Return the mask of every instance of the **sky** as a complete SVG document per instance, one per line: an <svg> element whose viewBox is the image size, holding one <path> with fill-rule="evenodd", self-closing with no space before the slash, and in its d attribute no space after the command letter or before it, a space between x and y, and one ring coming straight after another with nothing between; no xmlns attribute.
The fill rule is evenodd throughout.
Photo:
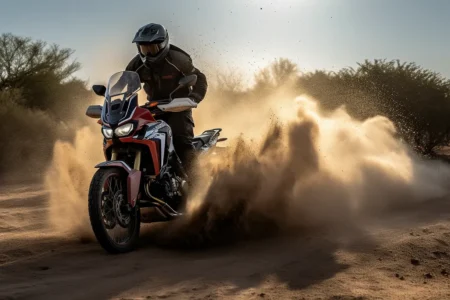
<svg viewBox="0 0 450 300"><path fill-rule="evenodd" d="M298 64L300 70L305 72L317 69L336 70L345 67L355 67L357 62L375 58L396 59L416 63L450 78L450 0L243 0L89 0L0 0L0 33L9 33L41 40L75 50L74 57L84 66L76 75L91 82L104 82L111 73L124 69L128 62L137 52L135 45L130 42L138 28L150 22L163 24L169 31L171 42L190 53L196 66L210 76L216 71L241 73L249 82L255 72L279 57L288 58Z"/></svg>

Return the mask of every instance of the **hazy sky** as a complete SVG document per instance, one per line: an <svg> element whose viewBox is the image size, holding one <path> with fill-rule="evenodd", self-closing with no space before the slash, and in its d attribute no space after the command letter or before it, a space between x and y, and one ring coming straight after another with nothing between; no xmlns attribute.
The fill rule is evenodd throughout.
<svg viewBox="0 0 450 300"><path fill-rule="evenodd" d="M76 50L75 57L84 65L79 75L97 81L124 67L137 51L131 41L137 29L146 23L159 22L167 27L174 43L191 53L197 66L209 74L215 68L236 68L248 75L278 57L287 57L298 63L301 70L326 69L333 70L348 66L355 66L356 62L376 58L398 59L412 61L450 77L450 0L258 0L194 0L190 1L172 0L75 0L0 0L0 31L40 39Z"/></svg>

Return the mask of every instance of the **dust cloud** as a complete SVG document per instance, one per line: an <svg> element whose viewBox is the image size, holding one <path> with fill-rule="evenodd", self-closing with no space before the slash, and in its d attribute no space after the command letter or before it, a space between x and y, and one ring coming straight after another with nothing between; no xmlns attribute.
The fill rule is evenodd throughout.
<svg viewBox="0 0 450 300"><path fill-rule="evenodd" d="M160 238L163 243L192 245L227 242L238 239L284 232L299 232L312 229L325 229L343 233L360 229L368 219L383 218L384 213L410 207L420 202L449 194L448 183L450 169L442 163L434 161L425 161L416 156L407 146L397 139L394 124L386 118L379 116L361 122L350 117L343 107L331 113L321 112L316 101L305 96L301 96L290 102L288 98L271 107L272 101L260 102L261 106L227 111L229 119L225 134L230 127L244 131L230 146L226 156L213 162L200 161L200 165L207 170L198 181L196 193L190 201L188 217L166 231ZM248 129L255 136L251 139L246 139L246 129L239 122L253 122ZM259 127L260 138L255 137ZM266 116L274 116L270 122Z"/></svg>
<svg viewBox="0 0 450 300"><path fill-rule="evenodd" d="M343 107L331 113L321 112L316 101L304 95L297 97L288 86L267 97L232 104L231 99L221 99L213 93L200 106L194 114L197 133L212 127L223 127L222 135L230 138L226 150L219 156L205 157L198 162L199 174L196 185L188 203L188 211L186 217L170 224L153 237L156 243L167 244L191 244L224 242L243 237L267 235L272 232L285 232L306 230L310 228L349 228L361 226L365 219L396 208L400 208L432 198L444 196L448 193L447 183L450 176L450 168L439 162L425 161L417 157L396 136L395 127L391 121L380 116L362 121L352 120ZM94 165L103 159L101 148L102 137L98 129L82 128L77 134L75 144L60 142L55 143L53 163L47 175L47 185L51 191L51 223L60 230L81 237L92 237L87 210L87 196L90 180L95 170Z"/></svg>
<svg viewBox="0 0 450 300"><path fill-rule="evenodd" d="M49 200L49 220L50 224L56 233L73 236L80 239L89 239L93 237L89 221L89 216L87 208L88 191L91 179L95 171L94 166L98 163L104 160L101 149L102 145L102 137L100 131L93 126L91 127L83 127L77 131L75 139L73 143L61 141L57 141L54 146L52 163L47 172L45 178L45 184L50 193Z"/></svg>

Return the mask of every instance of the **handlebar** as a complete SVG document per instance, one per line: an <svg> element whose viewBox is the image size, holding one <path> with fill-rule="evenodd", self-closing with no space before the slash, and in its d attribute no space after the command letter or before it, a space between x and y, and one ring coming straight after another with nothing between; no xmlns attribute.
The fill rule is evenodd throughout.
<svg viewBox="0 0 450 300"><path fill-rule="evenodd" d="M144 105L145 108L149 108L153 115L161 114L168 112L179 112L193 108L197 108L197 103L190 98L182 97L183 98L167 99L163 99L156 101L152 101Z"/></svg>

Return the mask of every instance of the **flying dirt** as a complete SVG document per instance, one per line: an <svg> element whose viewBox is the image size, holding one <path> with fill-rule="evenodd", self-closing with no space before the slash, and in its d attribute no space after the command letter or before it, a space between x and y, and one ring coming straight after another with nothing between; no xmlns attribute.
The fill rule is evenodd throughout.
<svg viewBox="0 0 450 300"><path fill-rule="evenodd" d="M431 198L443 197L449 192L447 183L450 175L450 168L439 162L425 161L416 156L408 147L396 138L394 125L387 119L380 116L363 121L353 120L343 108L327 114L320 111L317 102L305 96L300 96L281 105L270 107L268 99L265 107L252 112L238 107L226 114L235 114L235 124L225 126L235 139L220 158L213 157L208 161L200 161L198 183L194 195L190 198L187 217L170 228L171 233L176 235L175 241L190 235L204 234L215 240L223 236L222 229L233 235L259 231L262 222L277 230L288 231L306 226L361 226L365 219L388 210L416 204ZM101 135L86 127L80 130L73 146L67 143L56 143L54 153L54 162L47 177L47 186L51 193L52 223L57 227L83 237L89 236L90 226L87 217L85 201L94 164L103 160L100 151L93 146L101 140ZM249 119L255 120L250 127L239 123ZM242 135L237 133L237 128L246 128ZM238 117L239 111L245 111L245 117ZM68 198L64 204L59 201L63 197ZM252 136L251 140L245 137L247 133ZM266 116L273 119L267 122Z"/></svg>
<svg viewBox="0 0 450 300"><path fill-rule="evenodd" d="M379 116L362 121L349 117L344 107L332 112L322 112L316 101L304 95L296 96L287 88L274 95L237 104L214 116L208 113L219 101L198 109L197 128L222 127L226 135L231 138L226 150L206 161L198 162L202 171L196 180L195 189L188 202L188 214L172 223L150 225L141 235L143 250L126 256L106 256L93 238L87 211L87 193L94 170L93 165L103 160L101 149L101 132L87 126L78 131L74 143L56 142L54 149L54 158L46 177L44 189L49 196L46 216L41 221L43 231L49 232L50 244L63 241L74 249L50 247L55 252L37 251L23 256L44 255L27 262L14 262L18 257L8 256L17 246L18 237L11 238L8 229L2 229L2 239L13 241L7 246L2 246L4 268L1 277L0 297L22 298L36 296L47 299L65 294L71 299L136 299L171 298L175 299L228 297L232 298L367 299L397 299L417 297L424 299L442 299L450 296L448 249L450 242L449 184L450 168L443 162L420 159L396 135L395 127L389 119ZM13 199L2 195L2 210ZM83 292L75 289L80 285L87 287ZM216 246L206 251L191 251ZM89 245L76 245L79 240ZM34 271L24 277L29 268ZM34 233L23 232L25 237Z"/></svg>

